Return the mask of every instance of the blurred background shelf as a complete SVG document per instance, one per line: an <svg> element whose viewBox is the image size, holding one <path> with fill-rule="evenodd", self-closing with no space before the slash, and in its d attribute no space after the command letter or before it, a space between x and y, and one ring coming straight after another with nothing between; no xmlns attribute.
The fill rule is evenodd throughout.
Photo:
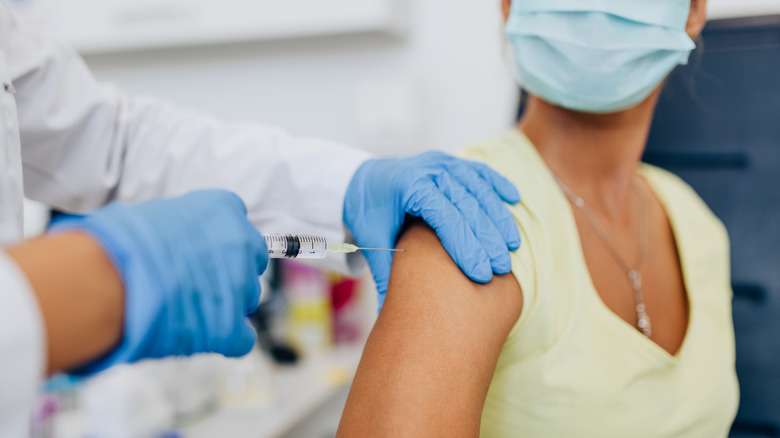
<svg viewBox="0 0 780 438"><path fill-rule="evenodd" d="M312 436L302 432L308 430L316 431L319 436L324 436L331 431L334 436L347 393L361 356L362 345L340 347L325 356L304 361L295 367L280 368L274 377L274 390L276 398L273 404L264 409L250 408L222 409L181 431L185 438L211 438L221 436L235 438L261 438L303 436Z"/></svg>
<svg viewBox="0 0 780 438"><path fill-rule="evenodd" d="M301 436L335 436L336 428L347 397L349 387L360 360L363 343L338 347L331 352L318 357L304 360L294 366L276 368L272 380L272 399L262 407L248 403L243 405L236 403L228 407L220 407L188 426L179 429L179 435L183 438L210 438L219 437L242 438L279 438ZM77 410L59 416L55 424L53 436L60 438L85 438L86 426L83 411Z"/></svg>

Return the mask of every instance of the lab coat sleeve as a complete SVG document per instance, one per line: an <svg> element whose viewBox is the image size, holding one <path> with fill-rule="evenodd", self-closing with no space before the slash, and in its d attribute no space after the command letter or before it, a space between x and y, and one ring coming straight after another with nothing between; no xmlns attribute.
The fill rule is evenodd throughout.
<svg viewBox="0 0 780 438"><path fill-rule="evenodd" d="M2 366L0 373L0 437L25 437L30 435L28 430L35 396L44 372L44 360L45 348L43 323L36 299L26 279L16 265L4 252L0 249L0 359Z"/></svg>
<svg viewBox="0 0 780 438"><path fill-rule="evenodd" d="M224 188L238 193L246 202L250 220L263 232L304 233L321 235L333 241L350 240L343 222L343 202L349 181L359 165L369 158L367 153L327 141L292 137L277 129L256 124L228 125L202 114L177 108L155 99L129 97L113 87L99 84L73 49L52 38L13 25L6 45L6 55L15 88L20 125L25 192L28 197L67 211L86 212L115 199L132 202L177 195L201 188ZM328 258L325 267L355 274L365 265L361 257L342 257Z"/></svg>

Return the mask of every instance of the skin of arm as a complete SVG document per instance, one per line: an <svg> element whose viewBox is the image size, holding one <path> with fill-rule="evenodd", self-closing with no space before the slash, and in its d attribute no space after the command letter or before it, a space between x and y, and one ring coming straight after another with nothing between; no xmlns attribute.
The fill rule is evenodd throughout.
<svg viewBox="0 0 780 438"><path fill-rule="evenodd" d="M434 232L424 224L416 223L403 236L397 247L409 250L395 256L385 305L368 340L339 427L337 437L431 436L456 437L478 436L483 405L500 352L509 333L519 317L522 309L522 296L520 287L513 275L496 276L489 284L474 283L464 276L445 251Z"/></svg>
<svg viewBox="0 0 780 438"><path fill-rule="evenodd" d="M47 374L69 370L94 360L107 353L120 342L123 330L124 308L123 284L117 271L98 243L85 233L73 232L31 240L19 246L10 248L7 252L26 276L36 296L45 326L47 349Z"/></svg>

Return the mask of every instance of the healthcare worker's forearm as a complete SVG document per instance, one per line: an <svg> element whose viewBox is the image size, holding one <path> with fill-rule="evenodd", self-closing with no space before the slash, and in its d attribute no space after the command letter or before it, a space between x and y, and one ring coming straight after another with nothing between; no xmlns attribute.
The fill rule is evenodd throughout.
<svg viewBox="0 0 780 438"><path fill-rule="evenodd" d="M124 303L122 281L113 265L97 242L84 233L65 233L60 235L36 239L8 250L8 254L26 276L37 298L45 328L47 349L46 374L72 369L96 359L110 351L121 339L123 323Z"/></svg>

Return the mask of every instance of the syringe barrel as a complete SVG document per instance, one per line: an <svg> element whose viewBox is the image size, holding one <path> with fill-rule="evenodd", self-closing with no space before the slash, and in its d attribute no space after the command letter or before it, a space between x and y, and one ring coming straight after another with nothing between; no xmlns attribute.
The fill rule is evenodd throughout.
<svg viewBox="0 0 780 438"><path fill-rule="evenodd" d="M266 244L268 248L269 258L288 258L311 259L321 259L327 257L328 253L328 245L327 241L324 237L308 235L280 234L263 234Z"/></svg>

